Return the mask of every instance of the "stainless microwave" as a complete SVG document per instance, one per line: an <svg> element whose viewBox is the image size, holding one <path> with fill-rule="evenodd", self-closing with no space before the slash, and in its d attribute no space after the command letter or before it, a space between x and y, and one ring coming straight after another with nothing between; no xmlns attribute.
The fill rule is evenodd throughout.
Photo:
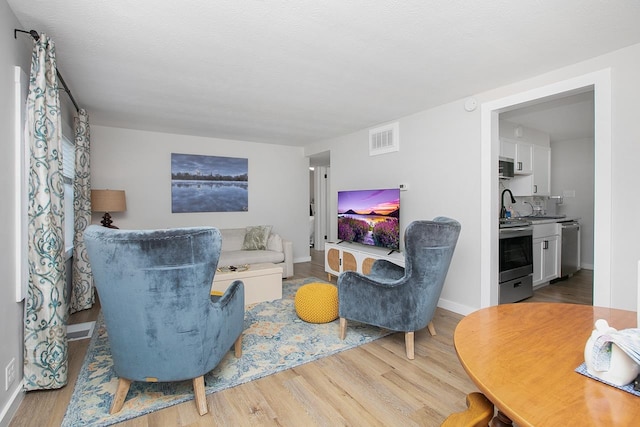
<svg viewBox="0 0 640 427"><path fill-rule="evenodd" d="M509 179L514 177L514 160L510 158L500 156L499 159L499 168L498 173L499 179Z"/></svg>

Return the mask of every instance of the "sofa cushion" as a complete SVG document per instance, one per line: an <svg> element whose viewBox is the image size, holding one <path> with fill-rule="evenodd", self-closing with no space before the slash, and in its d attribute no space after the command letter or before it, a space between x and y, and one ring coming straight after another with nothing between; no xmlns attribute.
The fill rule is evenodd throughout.
<svg viewBox="0 0 640 427"><path fill-rule="evenodd" d="M283 247L282 238L277 234L272 234L274 233L270 234L268 239L266 249L271 251L282 252L284 251Z"/></svg>
<svg viewBox="0 0 640 427"><path fill-rule="evenodd" d="M236 228L232 229L220 229L222 236L222 251L232 251L241 250L246 232L245 228Z"/></svg>
<svg viewBox="0 0 640 427"><path fill-rule="evenodd" d="M218 267L237 265L263 263L280 263L284 261L284 253L280 252L265 250L257 250L245 251L239 250L241 251L221 251Z"/></svg>
<svg viewBox="0 0 640 427"><path fill-rule="evenodd" d="M268 238L272 227L267 225L263 226L250 226L246 227L246 232L243 243L242 248L244 250L265 250L266 248Z"/></svg>

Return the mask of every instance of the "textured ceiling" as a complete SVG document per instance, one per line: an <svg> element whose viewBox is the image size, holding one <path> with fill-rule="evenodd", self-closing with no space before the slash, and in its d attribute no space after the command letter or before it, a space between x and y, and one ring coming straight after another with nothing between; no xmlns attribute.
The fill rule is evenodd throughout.
<svg viewBox="0 0 640 427"><path fill-rule="evenodd" d="M335 0L197 0L182 2L171 0L117 0L85 1L63 0L7 0L24 29L47 33L55 41L59 68L77 101L88 110L92 124L261 142L300 145L362 129L640 42L640 1L565 0L482 1L462 0L355 1Z"/></svg>

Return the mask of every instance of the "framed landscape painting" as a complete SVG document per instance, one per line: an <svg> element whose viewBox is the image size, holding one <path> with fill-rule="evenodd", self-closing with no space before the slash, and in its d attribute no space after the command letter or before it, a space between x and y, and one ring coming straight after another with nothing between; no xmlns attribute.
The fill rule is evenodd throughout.
<svg viewBox="0 0 640 427"><path fill-rule="evenodd" d="M172 213L203 212L243 212L248 211L248 159L227 157L184 154L171 153L171 181Z"/></svg>

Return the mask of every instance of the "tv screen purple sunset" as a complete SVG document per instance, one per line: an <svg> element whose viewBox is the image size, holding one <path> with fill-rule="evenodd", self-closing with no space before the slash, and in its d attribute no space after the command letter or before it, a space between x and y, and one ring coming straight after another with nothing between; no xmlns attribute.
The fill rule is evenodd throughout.
<svg viewBox="0 0 640 427"><path fill-rule="evenodd" d="M338 191L338 240L382 247L395 250L399 249L400 234L399 234L400 194L399 189L380 189L376 190Z"/></svg>

